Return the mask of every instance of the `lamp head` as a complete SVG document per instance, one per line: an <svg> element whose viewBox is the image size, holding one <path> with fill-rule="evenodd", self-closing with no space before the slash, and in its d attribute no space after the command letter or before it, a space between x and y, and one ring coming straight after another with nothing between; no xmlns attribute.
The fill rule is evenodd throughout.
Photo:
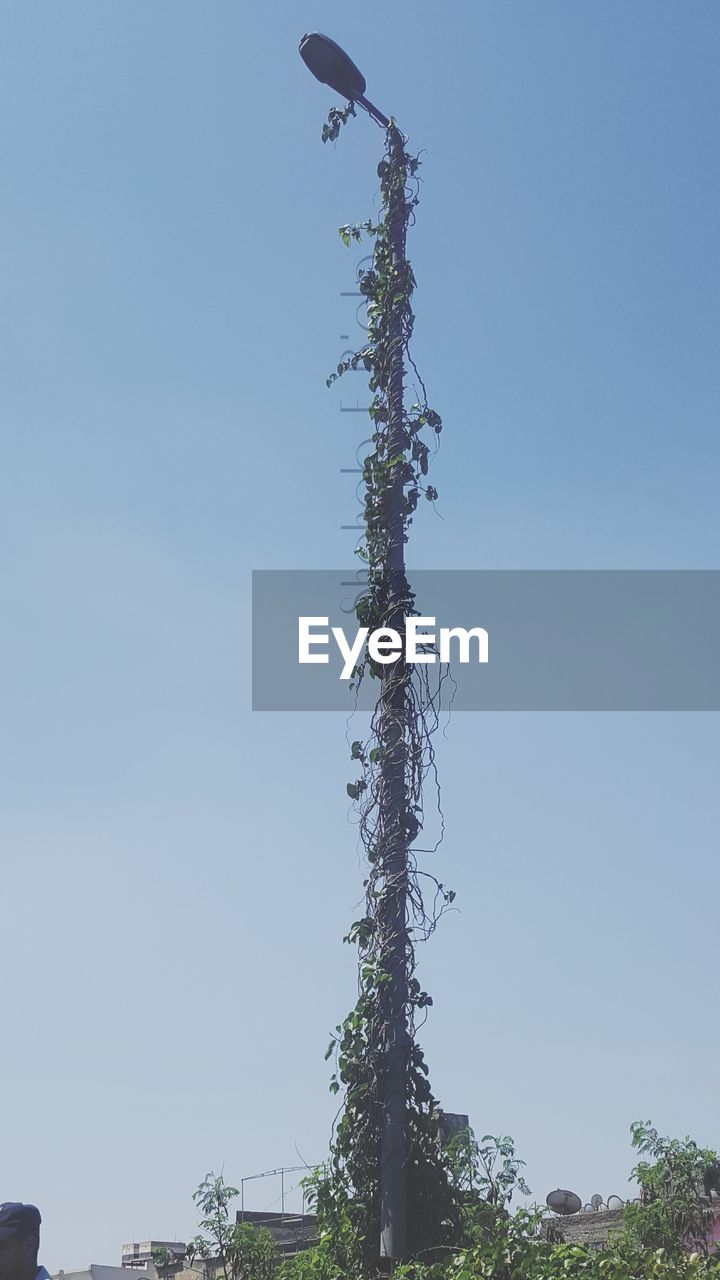
<svg viewBox="0 0 720 1280"><path fill-rule="evenodd" d="M299 46L300 55L308 68L316 78L349 100L358 100L364 97L366 86L366 81L359 69L341 47L328 37L320 33L315 32L302 36Z"/></svg>

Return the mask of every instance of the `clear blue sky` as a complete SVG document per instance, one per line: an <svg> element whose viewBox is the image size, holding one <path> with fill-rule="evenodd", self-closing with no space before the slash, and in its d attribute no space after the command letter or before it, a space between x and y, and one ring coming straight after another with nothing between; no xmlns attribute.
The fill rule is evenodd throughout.
<svg viewBox="0 0 720 1280"><path fill-rule="evenodd" d="M118 1262L124 1240L193 1234L192 1190L211 1167L231 1179L325 1155L334 1107L322 1050L354 998L354 954L340 940L355 915L363 879L343 786L349 775L341 716L254 716L249 709L249 585L253 567L335 567L351 560L352 481L342 475L363 432L338 406L364 396L362 381L326 391L353 319L347 300L357 255L342 248L335 227L376 213L381 132L362 116L329 148L319 138L333 95L310 78L295 52L303 30L327 30L364 68L372 98L424 149L422 202L410 246L418 282L415 354L446 428L433 475L444 520L421 511L410 559L418 567L718 567L719 12L714 0L480 0L242 5L231 0L15 0L0 15L2 340L0 836L3 884L3 1119L0 1196L37 1202L45 1218L43 1261L52 1269ZM421 973L436 1002L424 1036L434 1088L447 1109L468 1111L477 1130L513 1133L537 1197L560 1183L582 1195L626 1193L633 1118L720 1147L717 1089L718 718L707 715L469 715L456 716L439 751L449 834L435 865L459 905L421 956ZM253 1208L274 1198L256 1183Z"/></svg>

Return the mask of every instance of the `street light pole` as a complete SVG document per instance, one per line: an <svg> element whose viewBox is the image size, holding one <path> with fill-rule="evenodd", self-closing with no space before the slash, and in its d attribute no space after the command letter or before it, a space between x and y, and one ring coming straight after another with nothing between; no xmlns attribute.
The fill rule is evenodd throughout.
<svg viewBox="0 0 720 1280"><path fill-rule="evenodd" d="M411 712L408 669L402 661L382 667L377 734L382 748L378 822L383 886L381 914L377 922L380 931L382 967L390 978L382 988L381 1096L382 1118L380 1185L380 1254L392 1263L403 1261L408 1250L408 1075L410 1040L408 1025L408 981L410 950L407 915L408 897L408 862L406 766L406 721ZM314 76L352 102L357 102L386 130L391 162L403 162L405 140L400 130L365 97L366 80L347 54L329 38L316 32L301 38L300 54ZM383 573L384 626L404 635L409 593L405 570L405 507L403 467L398 461L393 467L385 503L386 546ZM389 343L387 460L399 458L407 444L404 416L404 338L401 306L395 304ZM408 210L404 187L391 186L385 213L396 292L401 292L406 276L406 238Z"/></svg>
<svg viewBox="0 0 720 1280"><path fill-rule="evenodd" d="M406 762L405 729L408 710L408 669L400 662L382 668L379 735L383 747L379 814L382 833L385 919L382 923L385 966L390 978L385 991L383 1098L380 1210L381 1255L398 1262L407 1254L407 1089L409 1038L407 1021L409 948L407 926L408 849L406 831ZM386 583L388 612L387 626L404 635L406 601L404 491L401 465L396 464L388 498ZM403 336L401 314L397 308L390 339L389 416L388 458L397 458L405 449ZM404 192L393 188L386 216L395 278L402 279L406 249L406 222ZM403 137L394 125L388 130L391 155L403 149Z"/></svg>

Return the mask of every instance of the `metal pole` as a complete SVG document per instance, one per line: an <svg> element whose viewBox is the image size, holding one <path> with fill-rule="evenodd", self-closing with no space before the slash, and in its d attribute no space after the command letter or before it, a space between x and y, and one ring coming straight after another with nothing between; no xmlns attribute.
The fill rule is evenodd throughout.
<svg viewBox="0 0 720 1280"><path fill-rule="evenodd" d="M384 989L384 1067L382 1081L382 1131L380 1197L380 1254L392 1261L401 1261L407 1254L407 1080L409 1037L407 1021L409 953L407 923L408 854L406 828L405 723L408 712L407 669L402 659L382 670L379 735L383 751L381 773L380 818L383 846L383 917L381 922L384 965L391 978ZM404 491L401 465L397 465L388 497L387 586L387 626L404 634L406 597ZM388 458L402 454L405 443L403 392L404 375L402 317L398 308L391 332L390 354ZM398 270L404 265L407 218L404 189L390 191L387 219L394 267ZM389 128L390 159L402 159L405 139L394 125Z"/></svg>
<svg viewBox="0 0 720 1280"><path fill-rule="evenodd" d="M380 1189L380 1254L394 1263L406 1257L408 1240L407 1097L410 1038L408 1027L408 984L411 949L407 917L408 889L408 806L406 768L408 718L412 711L408 671L402 658L382 668L376 727L381 751L378 804L378 850L382 887L375 917L379 932L379 957L387 978L379 994L380 1101L382 1110ZM394 277L390 290L391 319L387 359L389 367L375 373L387 390L388 425L385 464L404 453L406 438L403 398L404 367L403 294L407 287L405 243L409 212L404 183L391 181L386 194L385 222ZM386 539L380 591L384 626L403 634L411 600L405 573L404 547L406 523L403 463L398 462L385 473L390 479L381 496L381 523ZM300 55L316 78L332 87L353 105L357 101L386 131L393 177L406 171L405 139L397 127L365 97L365 78L343 49L317 31L301 38Z"/></svg>

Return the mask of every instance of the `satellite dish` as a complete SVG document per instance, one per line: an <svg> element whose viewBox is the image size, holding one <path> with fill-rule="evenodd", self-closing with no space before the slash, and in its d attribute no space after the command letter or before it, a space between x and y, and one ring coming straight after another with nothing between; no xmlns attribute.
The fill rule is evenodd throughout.
<svg viewBox="0 0 720 1280"><path fill-rule="evenodd" d="M605 1212L608 1210L608 1206L605 1202L601 1202L601 1203L598 1208L598 1212L600 1213Z"/></svg>
<svg viewBox="0 0 720 1280"><path fill-rule="evenodd" d="M591 1203L588 1203L583 1206L583 1211L586 1213L594 1212L594 1208Z"/></svg>
<svg viewBox="0 0 720 1280"><path fill-rule="evenodd" d="M546 1201L547 1206L554 1212L562 1216L567 1216L579 1212L582 1206L582 1203L579 1197L571 1191L558 1188L558 1189L548 1194Z"/></svg>
<svg viewBox="0 0 720 1280"><path fill-rule="evenodd" d="M607 1204L609 1210L618 1210L624 1208L624 1202L618 1195L611 1195L608 1199Z"/></svg>
<svg viewBox="0 0 720 1280"><path fill-rule="evenodd" d="M595 1193L591 1198L591 1203L594 1209L598 1210L603 1202L601 1194Z"/></svg>

